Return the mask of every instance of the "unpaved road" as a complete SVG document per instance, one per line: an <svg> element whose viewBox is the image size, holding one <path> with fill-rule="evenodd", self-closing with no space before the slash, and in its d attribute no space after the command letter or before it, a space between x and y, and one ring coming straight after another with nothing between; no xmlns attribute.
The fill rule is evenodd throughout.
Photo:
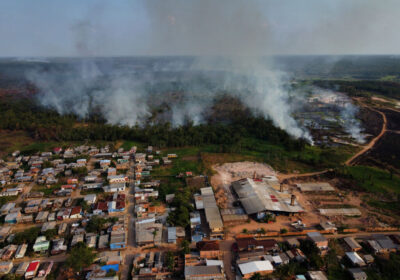
<svg viewBox="0 0 400 280"><path fill-rule="evenodd" d="M278 179L282 182L283 180L302 177L307 177L319 175L326 173L331 170L326 170L315 172L306 173L296 174L279 174L277 175Z"/></svg>
<svg viewBox="0 0 400 280"><path fill-rule="evenodd" d="M372 148L381 137L386 133L387 129L387 120L386 115L382 112L378 110L371 107L364 105L366 104L361 103L363 106L369 109L378 113L382 116L383 120L383 125L380 133L374 138L366 145L363 148L363 149L354 155L345 162L345 165L349 166L353 165L355 159L356 159L365 153Z"/></svg>

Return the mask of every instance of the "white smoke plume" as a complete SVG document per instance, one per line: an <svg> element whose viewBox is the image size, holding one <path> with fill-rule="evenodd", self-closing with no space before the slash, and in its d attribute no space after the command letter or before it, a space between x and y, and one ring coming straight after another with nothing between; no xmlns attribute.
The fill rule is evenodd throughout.
<svg viewBox="0 0 400 280"><path fill-rule="evenodd" d="M259 3L236 0L231 2L206 0L198 1L144 1L151 31L144 38L148 43L149 55L177 53L185 56L187 49L200 55L189 62L177 58L139 66L116 67L113 62L101 63L88 57L95 57L102 45L96 43L102 28L91 15L73 25L70 30L74 33L76 51L84 58L74 62L66 72L48 70L29 73L28 77L40 90L39 98L44 105L54 107L60 113L74 113L82 117L86 117L93 108L99 108L108 121L113 124L121 124L134 125L150 115L154 88L165 82L171 84L175 82L180 83L180 91L184 93L178 100L169 100L168 104L172 111L171 119L174 125L179 125L189 118L196 124L203 121L203 112L207 109L218 94L222 92L234 95L255 112L260 112L277 126L285 130L295 138L304 138L311 141L310 135L304 128L300 127L292 116L293 108L289 101L288 91L284 87L286 75L272 69L271 62L262 57L268 50L270 43L270 27L265 14L259 8ZM101 8L96 6L97 13L101 13Z"/></svg>
<svg viewBox="0 0 400 280"><path fill-rule="evenodd" d="M359 143L362 144L366 142L365 136L362 132L362 128L359 120L357 120L356 116L358 112L358 108L354 105L350 102L343 104L343 106L341 112L341 118L343 119L343 123L345 131L354 139Z"/></svg>
<svg viewBox="0 0 400 280"><path fill-rule="evenodd" d="M317 100L322 103L335 107L338 112L338 116L340 119L340 123L346 133L352 138L356 141L361 144L365 143L365 136L362 132L363 130L360 121L357 119L358 107L353 104L350 98L343 93L325 89L317 88L314 87L311 89L312 93L312 98Z"/></svg>

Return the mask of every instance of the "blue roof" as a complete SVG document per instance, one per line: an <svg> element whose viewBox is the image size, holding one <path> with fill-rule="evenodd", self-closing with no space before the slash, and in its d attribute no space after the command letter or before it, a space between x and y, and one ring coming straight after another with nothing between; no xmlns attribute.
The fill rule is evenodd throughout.
<svg viewBox="0 0 400 280"><path fill-rule="evenodd" d="M107 272L112 269L113 270L117 272L119 271L119 264L112 264L110 265L105 265L101 267L101 270L103 270Z"/></svg>

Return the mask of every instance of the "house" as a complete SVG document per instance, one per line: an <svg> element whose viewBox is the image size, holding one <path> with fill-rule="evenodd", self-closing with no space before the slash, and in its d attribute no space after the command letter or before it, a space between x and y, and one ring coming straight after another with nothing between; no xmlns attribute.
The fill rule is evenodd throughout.
<svg viewBox="0 0 400 280"><path fill-rule="evenodd" d="M51 271L53 266L53 261L49 262L47 262L43 264L42 265L39 269L38 273L37 278L46 278L47 275L50 274Z"/></svg>
<svg viewBox="0 0 400 280"><path fill-rule="evenodd" d="M208 259L219 258L221 255L219 243L218 241L201 241L196 244L196 248L199 250L200 254L200 258L204 258Z"/></svg>
<svg viewBox="0 0 400 280"><path fill-rule="evenodd" d="M49 214L47 220L50 221L55 221L56 217L56 213L53 212Z"/></svg>
<svg viewBox="0 0 400 280"><path fill-rule="evenodd" d="M96 248L97 239L97 235L95 234L87 234L86 237L86 244L88 248Z"/></svg>
<svg viewBox="0 0 400 280"><path fill-rule="evenodd" d="M109 234L103 234L105 235L100 235L98 242L98 249L103 249L108 248L109 244Z"/></svg>
<svg viewBox="0 0 400 280"><path fill-rule="evenodd" d="M11 244L3 248L3 253L1 257L1 258L3 261L7 261L10 260L16 251L18 247L19 246Z"/></svg>
<svg viewBox="0 0 400 280"><path fill-rule="evenodd" d="M153 218L153 220L148 222L144 221L139 221L135 223L135 230L136 244L139 246L154 244L158 244L161 243L162 237L162 224L156 223L155 223Z"/></svg>
<svg viewBox="0 0 400 280"><path fill-rule="evenodd" d="M18 211L19 212L15 212L7 214L4 220L5 223L12 224L16 224L20 218L21 217L21 213Z"/></svg>
<svg viewBox="0 0 400 280"><path fill-rule="evenodd" d="M58 230L58 234L60 235L66 232L68 224L66 223L61 223L59 226Z"/></svg>
<svg viewBox="0 0 400 280"><path fill-rule="evenodd" d="M366 243L369 248L375 253L373 254L382 253L384 251L382 247L379 245L377 241L373 240L367 240Z"/></svg>
<svg viewBox="0 0 400 280"><path fill-rule="evenodd" d="M38 252L41 253L47 251L49 249L50 243L51 242L47 241L45 236L41 236L37 237L34 246L33 244L33 248L34 252Z"/></svg>
<svg viewBox="0 0 400 280"><path fill-rule="evenodd" d="M18 259L18 258L22 258L24 257L28 247L28 244L22 244L20 245L19 245L17 250L15 254L15 258Z"/></svg>
<svg viewBox="0 0 400 280"><path fill-rule="evenodd" d="M62 220L69 219L71 211L72 210L68 208L66 209L65 209L58 211L56 216L57 220Z"/></svg>
<svg viewBox="0 0 400 280"><path fill-rule="evenodd" d="M13 267L13 262L9 261L5 262L0 262L0 275L8 274L11 270Z"/></svg>
<svg viewBox="0 0 400 280"><path fill-rule="evenodd" d="M215 196L214 198L214 193L211 187L205 187L207 188L202 188L200 189L203 201L204 210L205 212L206 220L211 231L210 236L215 238L222 237L223 235L223 224L219 209L216 203Z"/></svg>
<svg viewBox="0 0 400 280"><path fill-rule="evenodd" d="M307 279L312 280L328 280L328 279L322 271L308 271L306 275L307 277Z"/></svg>
<svg viewBox="0 0 400 280"><path fill-rule="evenodd" d="M349 268L348 270L354 280L367 280L367 274L360 268Z"/></svg>
<svg viewBox="0 0 400 280"><path fill-rule="evenodd" d="M304 262L306 260L306 256L304 254L300 249L296 248L294 249L290 249L292 250L285 251L285 254L290 258L288 259L293 260L300 263Z"/></svg>
<svg viewBox="0 0 400 280"><path fill-rule="evenodd" d="M60 238L60 239L53 240L52 243L51 255L56 255L65 252L67 249L67 245L64 244L65 242L64 238Z"/></svg>
<svg viewBox="0 0 400 280"><path fill-rule="evenodd" d="M49 213L49 211L41 211L41 213L40 211L36 217L35 222L38 223L42 223L46 221L48 217Z"/></svg>
<svg viewBox="0 0 400 280"><path fill-rule="evenodd" d="M108 211L109 213L118 212L118 210L116 208L116 203L115 201L111 201L107 203L108 207Z"/></svg>
<svg viewBox="0 0 400 280"><path fill-rule="evenodd" d="M73 237L71 241L71 247L75 246L77 243L85 241L84 240L84 235L82 232L81 234L77 234L73 235Z"/></svg>
<svg viewBox="0 0 400 280"><path fill-rule="evenodd" d="M400 246L396 244L387 236L383 234L373 234L372 236L380 246L384 252L396 252L400 247Z"/></svg>
<svg viewBox="0 0 400 280"><path fill-rule="evenodd" d="M237 238L236 241L237 246L239 252L260 251L264 253L277 251L279 248L278 244L277 244L276 240L272 239L258 240L252 237L246 237L244 238Z"/></svg>
<svg viewBox="0 0 400 280"><path fill-rule="evenodd" d="M374 258L373 256L369 254L365 254L364 256L363 254L363 258L366 264L369 265L373 263L374 263Z"/></svg>
<svg viewBox="0 0 400 280"><path fill-rule="evenodd" d="M79 159L75 162L77 162L77 164L82 165L86 165L87 161L85 158L81 158L83 159Z"/></svg>
<svg viewBox="0 0 400 280"><path fill-rule="evenodd" d="M78 184L78 179L76 178L71 178L67 179L67 184L70 185L74 185Z"/></svg>
<svg viewBox="0 0 400 280"><path fill-rule="evenodd" d="M60 147L56 147L53 149L53 153L56 154L60 154L62 152L62 148Z"/></svg>
<svg viewBox="0 0 400 280"><path fill-rule="evenodd" d="M70 216L68 216L72 219L78 219L82 218L82 207L80 206L77 206L73 207L70 213Z"/></svg>
<svg viewBox="0 0 400 280"><path fill-rule="evenodd" d="M108 180L111 176L115 176L117 175L117 171L116 168L110 168L110 166L107 170L107 174Z"/></svg>
<svg viewBox="0 0 400 280"><path fill-rule="evenodd" d="M359 253L353 252L346 252L345 254L348 259L349 259L353 266L364 266L366 265L364 261L358 254Z"/></svg>
<svg viewBox="0 0 400 280"><path fill-rule="evenodd" d="M110 175L112 176L108 176L107 178L110 184L113 184L124 183L128 182L128 177L124 175Z"/></svg>
<svg viewBox="0 0 400 280"><path fill-rule="evenodd" d="M113 250L125 249L126 247L126 233L123 231L119 231L117 232L113 232L111 233L110 244L110 249Z"/></svg>
<svg viewBox="0 0 400 280"><path fill-rule="evenodd" d="M56 222L54 221L52 222L47 222L42 225L41 232L43 233L47 231L48 230L52 230L56 228Z"/></svg>
<svg viewBox="0 0 400 280"><path fill-rule="evenodd" d="M86 196L85 194L84 201L89 205L91 205L95 203L97 199L97 195L95 194L87 194Z"/></svg>
<svg viewBox="0 0 400 280"><path fill-rule="evenodd" d="M116 192L125 191L126 184L124 183L114 183L107 186L104 186L103 188L104 192L114 192L112 193Z"/></svg>
<svg viewBox="0 0 400 280"><path fill-rule="evenodd" d="M123 212L125 209L125 201L117 201L116 204L116 211L119 212Z"/></svg>
<svg viewBox="0 0 400 280"><path fill-rule="evenodd" d="M96 215L101 215L101 214L106 212L108 211L108 207L107 202L97 202L94 206L93 210L93 214Z"/></svg>
<svg viewBox="0 0 400 280"><path fill-rule="evenodd" d="M87 177L86 175L84 179L85 183L92 183L96 182L96 181L98 177L93 175L88 175Z"/></svg>
<svg viewBox="0 0 400 280"><path fill-rule="evenodd" d="M1 210L0 208L1 215L5 215L9 213L15 206L16 204L12 202L9 202L5 204L1 207Z"/></svg>
<svg viewBox="0 0 400 280"><path fill-rule="evenodd" d="M4 242L4 241L11 232L11 226L1 226L0 229L0 242Z"/></svg>
<svg viewBox="0 0 400 280"><path fill-rule="evenodd" d="M317 232L308 232L307 234L307 238L313 242L320 250L324 250L328 249L328 239L324 237L321 233Z"/></svg>
<svg viewBox="0 0 400 280"><path fill-rule="evenodd" d="M347 237L343 239L349 249L354 252L358 251L362 249L361 245L353 238L355 237Z"/></svg>
<svg viewBox="0 0 400 280"><path fill-rule="evenodd" d="M105 251L103 252L102 252L97 255L98 259L98 260L96 259L95 261L99 261L107 265L120 264L121 264L123 259L122 258L121 253L117 251Z"/></svg>
<svg viewBox="0 0 400 280"><path fill-rule="evenodd" d="M24 275L30 263L31 262L21 262L16 269L15 274L20 277Z"/></svg>
<svg viewBox="0 0 400 280"><path fill-rule="evenodd" d="M217 266L185 266L184 272L185 280L197 280L201 279L208 280L224 280L225 276L222 269L219 265L215 265Z"/></svg>
<svg viewBox="0 0 400 280"><path fill-rule="evenodd" d="M35 277L37 272L39 268L40 262L40 260L36 260L31 262L30 263L27 268L25 274L25 279L30 279Z"/></svg>
<svg viewBox="0 0 400 280"><path fill-rule="evenodd" d="M171 203L175 197L175 194L167 194L165 197L166 203Z"/></svg>
<svg viewBox="0 0 400 280"><path fill-rule="evenodd" d="M104 168L109 166L111 163L111 161L107 159L102 159L104 160L100 160L99 165L100 163L100 167Z"/></svg>
<svg viewBox="0 0 400 280"><path fill-rule="evenodd" d="M287 240L286 238L286 243L292 248L298 248L300 245L300 243L297 238L288 238Z"/></svg>
<svg viewBox="0 0 400 280"><path fill-rule="evenodd" d="M67 185L63 185L61 186L61 190L74 190L76 189L76 185L74 184L65 184Z"/></svg>
<svg viewBox="0 0 400 280"><path fill-rule="evenodd" d="M257 273L261 275L265 275L269 274L273 272L273 267L270 261L266 260L260 261L262 260L258 261L254 261L238 264L238 268L241 275L243 279L250 279L253 275Z"/></svg>

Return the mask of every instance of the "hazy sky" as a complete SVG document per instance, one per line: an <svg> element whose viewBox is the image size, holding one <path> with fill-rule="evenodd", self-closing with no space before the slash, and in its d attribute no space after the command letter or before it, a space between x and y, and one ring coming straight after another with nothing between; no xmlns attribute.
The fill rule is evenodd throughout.
<svg viewBox="0 0 400 280"><path fill-rule="evenodd" d="M400 50L400 1L395 0L246 0L69 0L0 0L0 56L91 56L146 55L214 55L307 54L398 54Z"/></svg>

